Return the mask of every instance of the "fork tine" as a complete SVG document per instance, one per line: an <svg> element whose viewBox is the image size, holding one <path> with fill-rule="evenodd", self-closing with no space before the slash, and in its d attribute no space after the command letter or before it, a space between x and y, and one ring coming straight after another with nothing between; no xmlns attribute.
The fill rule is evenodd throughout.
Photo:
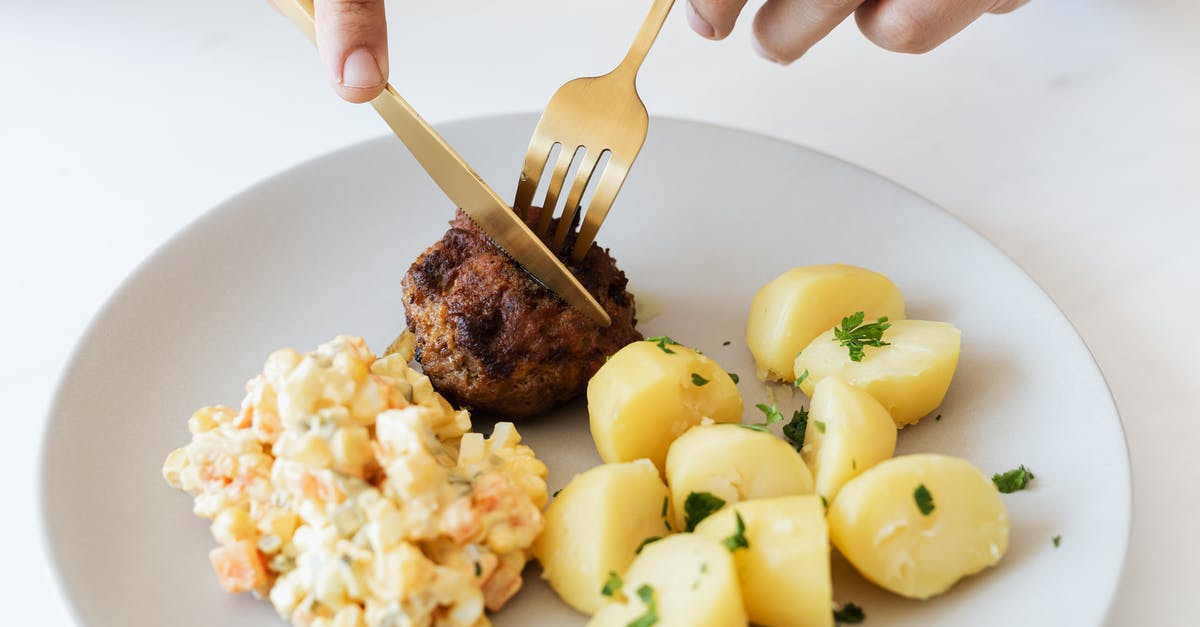
<svg viewBox="0 0 1200 627"><path fill-rule="evenodd" d="M570 165L573 160L578 148L574 146L568 149L567 145L563 144L548 187L546 197L539 215L535 232L539 237L544 237L547 233L549 225Z"/></svg>
<svg viewBox="0 0 1200 627"><path fill-rule="evenodd" d="M571 232L576 214L579 210L579 204L582 196L589 182L596 173L596 167L603 152L586 149L566 201L562 215L556 229L550 248L556 252L561 251L568 234Z"/></svg>
<svg viewBox="0 0 1200 627"><path fill-rule="evenodd" d="M524 219L528 220L531 203L552 150L555 142L546 140L541 134L535 132L527 151L513 206L516 213Z"/></svg>
<svg viewBox="0 0 1200 627"><path fill-rule="evenodd" d="M603 172L591 201L586 211L571 257L577 261L582 259L593 242L600 226L604 220L624 182L629 170L630 163L619 159L613 154Z"/></svg>

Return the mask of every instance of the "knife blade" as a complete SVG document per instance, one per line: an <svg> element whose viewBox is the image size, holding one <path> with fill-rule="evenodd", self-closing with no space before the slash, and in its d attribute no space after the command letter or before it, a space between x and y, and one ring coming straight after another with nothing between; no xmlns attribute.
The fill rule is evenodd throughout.
<svg viewBox="0 0 1200 627"><path fill-rule="evenodd" d="M603 327L611 325L610 316L549 249L499 196L415 110L388 83L383 92L370 103L440 188L460 208L490 237L493 242L539 283ZM279 9L315 44L314 10L312 0L272 0Z"/></svg>

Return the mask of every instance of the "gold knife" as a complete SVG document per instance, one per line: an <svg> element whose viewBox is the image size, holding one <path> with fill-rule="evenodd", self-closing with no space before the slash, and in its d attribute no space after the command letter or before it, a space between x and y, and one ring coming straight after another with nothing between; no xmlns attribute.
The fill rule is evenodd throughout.
<svg viewBox="0 0 1200 627"><path fill-rule="evenodd" d="M411 106L388 83L382 93L370 103L448 197L469 215L489 237L533 278L600 325L606 327L612 323L609 315L550 250L496 193ZM315 44L314 8L312 0L272 0L277 7Z"/></svg>

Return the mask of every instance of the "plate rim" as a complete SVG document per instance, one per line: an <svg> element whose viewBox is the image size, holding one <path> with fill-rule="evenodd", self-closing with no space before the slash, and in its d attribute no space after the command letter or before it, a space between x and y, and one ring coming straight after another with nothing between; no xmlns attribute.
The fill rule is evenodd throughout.
<svg viewBox="0 0 1200 627"><path fill-rule="evenodd" d="M101 322L141 275L180 240L196 227L230 211L245 197L269 185L294 170L349 152L357 151L366 145L394 140L392 134L378 134L292 163L259 180L242 187L188 221L147 253L118 283L91 316L73 343L56 377L43 418L36 457L37 485L35 492L36 519L40 537L41 550L53 579L53 591L71 619L77 624L88 625L69 589L64 573L61 552L52 538L49 488L48 482L50 441L56 417L60 412L67 380L80 361L81 349L93 339ZM687 117L651 114L651 127L658 121L739 134L811 153L865 173L919 199L965 228L1016 268L1037 290L1065 321L1086 353L1107 394L1106 398L1116 422L1124 455L1120 457L1124 471L1126 491L1123 540L1117 573L1107 593L1104 611L1100 614L1101 624L1107 624L1126 575L1133 527L1135 486L1128 434L1111 386L1092 349L1075 324L1049 292L1017 261L991 239L964 220L927 196L879 172L823 150L756 130ZM515 119L535 122L540 112L524 111L452 118L436 124L437 129L488 122L505 123Z"/></svg>

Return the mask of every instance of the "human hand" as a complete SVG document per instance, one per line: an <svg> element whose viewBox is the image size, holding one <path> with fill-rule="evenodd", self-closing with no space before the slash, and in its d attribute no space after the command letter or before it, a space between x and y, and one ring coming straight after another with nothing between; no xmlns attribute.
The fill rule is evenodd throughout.
<svg viewBox="0 0 1200 627"><path fill-rule="evenodd" d="M767 0L755 17L753 25L755 46L761 55L778 63L787 64L796 60L853 12L861 33L880 47L894 52L923 53L935 48L985 13L1006 13L1026 4L1029 0ZM699 34L710 39L722 39L729 35L747 0L689 0L686 8L689 25Z"/></svg>
<svg viewBox="0 0 1200 627"><path fill-rule="evenodd" d="M314 0L317 47L328 77L336 93L348 102L361 103L370 101L382 91L388 77L387 32L385 17L384 0Z"/></svg>

